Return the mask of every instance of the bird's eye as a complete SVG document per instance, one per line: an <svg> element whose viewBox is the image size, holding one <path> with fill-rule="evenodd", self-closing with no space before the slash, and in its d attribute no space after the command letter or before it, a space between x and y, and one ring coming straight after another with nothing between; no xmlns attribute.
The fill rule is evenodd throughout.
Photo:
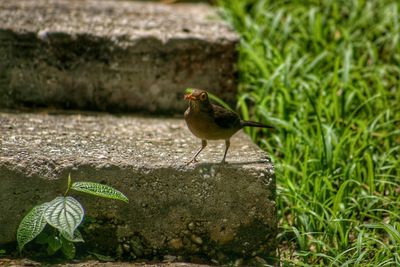
<svg viewBox="0 0 400 267"><path fill-rule="evenodd" d="M200 100L203 101L207 99L207 94L206 93L202 93L200 96Z"/></svg>

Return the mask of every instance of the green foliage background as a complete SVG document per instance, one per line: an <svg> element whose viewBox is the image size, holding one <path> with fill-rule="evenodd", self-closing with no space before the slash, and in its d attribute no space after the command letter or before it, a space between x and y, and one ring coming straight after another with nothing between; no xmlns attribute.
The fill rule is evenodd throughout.
<svg viewBox="0 0 400 267"><path fill-rule="evenodd" d="M219 1L223 16L241 35L240 52L240 91L238 99L238 107L244 119L254 119L276 126L276 131L248 130L252 137L271 154L276 167L278 194L280 256L283 263L291 265L368 266L400 266L400 95L400 2L387 0L293 1L258 0L236 1Z"/></svg>

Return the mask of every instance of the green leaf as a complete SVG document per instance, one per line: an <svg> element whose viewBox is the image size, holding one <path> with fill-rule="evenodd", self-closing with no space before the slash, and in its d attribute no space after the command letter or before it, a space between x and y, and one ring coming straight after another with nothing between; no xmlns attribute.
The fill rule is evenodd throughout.
<svg viewBox="0 0 400 267"><path fill-rule="evenodd" d="M89 254L91 254L97 258L98 260L106 262L111 262L115 261L115 259L109 256L104 255L97 253L93 252L89 252Z"/></svg>
<svg viewBox="0 0 400 267"><path fill-rule="evenodd" d="M79 202L73 198L69 196L65 197L58 197L49 203L49 205L45 211L44 215L46 220L49 224L57 229L61 232L63 231L67 232L70 236L74 236L75 229L79 226L82 221L84 214L83 208Z"/></svg>
<svg viewBox="0 0 400 267"><path fill-rule="evenodd" d="M364 225L368 228L381 229L385 231L395 244L400 244L400 232L396 230L396 228L389 224L381 223L374 223L372 224L366 224Z"/></svg>
<svg viewBox="0 0 400 267"><path fill-rule="evenodd" d="M61 250L68 260L69 259L73 259L75 257L76 251L75 245L70 241L67 241L69 240L63 238L62 241L62 245Z"/></svg>
<svg viewBox="0 0 400 267"><path fill-rule="evenodd" d="M6 254L6 250L2 249L0 249L0 257Z"/></svg>
<svg viewBox="0 0 400 267"><path fill-rule="evenodd" d="M225 102L220 98L213 94L208 92L208 95L210 99L219 105L225 108L226 109L227 109L234 112L234 110Z"/></svg>
<svg viewBox="0 0 400 267"><path fill-rule="evenodd" d="M194 88L186 88L185 90L185 94L189 94L192 93L193 89Z"/></svg>
<svg viewBox="0 0 400 267"><path fill-rule="evenodd" d="M62 241L60 237L59 236L51 235L47 237L47 241L48 245L47 251L49 255L52 255L56 253L62 246Z"/></svg>
<svg viewBox="0 0 400 267"><path fill-rule="evenodd" d="M18 228L17 233L17 239L20 252L26 244L34 239L38 235L42 232L46 224L46 221L44 217L44 213L50 203L46 203L36 206L23 218Z"/></svg>
<svg viewBox="0 0 400 267"><path fill-rule="evenodd" d="M72 183L72 181L70 173L69 172L67 184L67 188L64 194L65 197L68 193L71 187Z"/></svg>
<svg viewBox="0 0 400 267"><path fill-rule="evenodd" d="M41 244L41 245L49 243L48 242L48 237L49 237L45 232L41 232L35 239L35 243L37 244Z"/></svg>
<svg viewBox="0 0 400 267"><path fill-rule="evenodd" d="M71 187L72 181L70 173L68 176L68 185L67 186L69 190Z"/></svg>
<svg viewBox="0 0 400 267"><path fill-rule="evenodd" d="M70 234L65 231L62 231L60 232L64 239L65 239L72 242L84 242L84 241L81 234L78 230L75 230L74 235L72 236L68 235Z"/></svg>
<svg viewBox="0 0 400 267"><path fill-rule="evenodd" d="M106 198L114 199L126 202L128 203L129 201L127 197L124 194L117 190L109 186L97 183L91 182L76 182L72 185L71 189L82 192Z"/></svg>

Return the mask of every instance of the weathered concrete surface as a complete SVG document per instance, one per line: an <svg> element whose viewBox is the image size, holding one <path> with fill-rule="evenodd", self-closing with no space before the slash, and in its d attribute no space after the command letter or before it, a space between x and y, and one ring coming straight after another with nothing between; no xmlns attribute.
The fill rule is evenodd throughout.
<svg viewBox="0 0 400 267"><path fill-rule="evenodd" d="M88 216L95 218L84 224L85 247L93 250L123 258L150 258L156 255L176 255L193 256L221 262L239 258L249 259L256 256L265 257L275 251L276 222L275 217L275 184L273 167L264 152L259 149L243 134L237 134L231 141L231 147L227 156L228 164L219 164L223 156L224 142L211 142L199 157L200 163L188 166L184 165L200 146L200 141L191 135L182 119L162 119L94 114L81 115L13 114L0 112L0 182L0 244L14 241L17 227L22 218L34 205L49 201L65 191L68 172L77 181L92 181L106 183L125 193L131 199L129 204L75 194L82 201Z"/></svg>
<svg viewBox="0 0 400 267"><path fill-rule="evenodd" d="M80 1L56 0L1 0L0 5L0 106L11 108L21 106L36 107L51 106L76 109L120 111L165 112L182 111L183 104L180 100L186 87L199 87L215 93L226 100L232 102L236 91L235 80L236 46L238 42L238 36L218 19L215 10L205 4L179 4L169 5L157 3L142 3L130 1L122 1L84 0Z"/></svg>
<svg viewBox="0 0 400 267"><path fill-rule="evenodd" d="M93 260L75 263L57 264L46 264L42 262L38 262L27 259L0 259L0 266L15 267L27 266L31 267L36 266L41 266L64 267L96 267L100 266L101 267L210 267L210 265L198 264L187 263L179 262L168 262L152 263L154 264L148 263L142 263L120 262L105 262L93 261Z"/></svg>

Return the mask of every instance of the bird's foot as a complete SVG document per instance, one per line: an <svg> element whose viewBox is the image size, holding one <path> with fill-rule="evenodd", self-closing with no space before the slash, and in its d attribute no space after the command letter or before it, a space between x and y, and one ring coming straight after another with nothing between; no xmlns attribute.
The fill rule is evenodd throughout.
<svg viewBox="0 0 400 267"><path fill-rule="evenodd" d="M195 158L192 158L191 160L186 163L186 165L190 165L192 163L196 163L199 161Z"/></svg>

